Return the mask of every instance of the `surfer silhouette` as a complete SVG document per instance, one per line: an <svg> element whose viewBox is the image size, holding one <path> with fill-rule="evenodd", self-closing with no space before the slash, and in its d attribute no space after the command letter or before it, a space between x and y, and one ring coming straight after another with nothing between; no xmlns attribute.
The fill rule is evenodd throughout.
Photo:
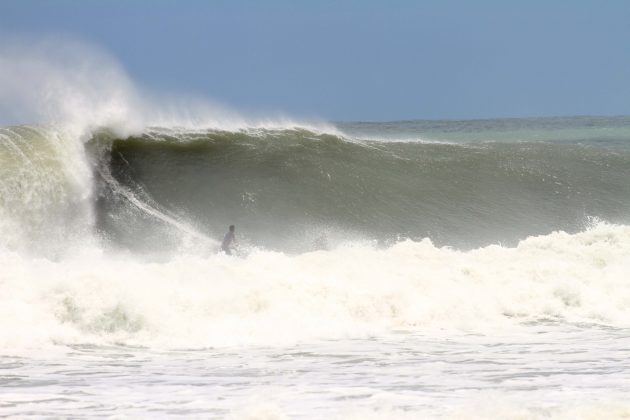
<svg viewBox="0 0 630 420"><path fill-rule="evenodd" d="M229 230L224 237L223 241L221 245L221 250L227 254L228 255L232 255L232 251L236 244L235 231L235 226L230 224L229 229Z"/></svg>

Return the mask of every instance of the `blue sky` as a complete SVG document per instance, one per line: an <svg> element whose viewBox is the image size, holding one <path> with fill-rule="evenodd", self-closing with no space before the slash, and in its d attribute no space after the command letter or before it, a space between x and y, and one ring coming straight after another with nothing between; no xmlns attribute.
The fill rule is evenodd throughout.
<svg viewBox="0 0 630 420"><path fill-rule="evenodd" d="M630 1L535 1L297 1L187 1L0 0L0 34L36 36L65 35L97 45L116 57L137 84L155 91L199 95L247 112L280 112L292 116L347 120L453 119L525 116L594 115L630 115Z"/></svg>

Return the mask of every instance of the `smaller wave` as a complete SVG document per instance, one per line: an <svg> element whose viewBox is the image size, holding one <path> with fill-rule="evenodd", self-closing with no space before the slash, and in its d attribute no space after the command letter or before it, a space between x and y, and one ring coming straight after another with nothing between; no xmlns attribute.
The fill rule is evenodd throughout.
<svg viewBox="0 0 630 420"><path fill-rule="evenodd" d="M598 117L580 116L582 117L512 118L477 120L421 120L386 122L339 122L336 127L348 136L387 142L421 142L459 144L498 143L528 143L543 142L561 144L584 144L613 149L627 150L628 146L627 138L630 133L630 119L624 116L614 117Z"/></svg>

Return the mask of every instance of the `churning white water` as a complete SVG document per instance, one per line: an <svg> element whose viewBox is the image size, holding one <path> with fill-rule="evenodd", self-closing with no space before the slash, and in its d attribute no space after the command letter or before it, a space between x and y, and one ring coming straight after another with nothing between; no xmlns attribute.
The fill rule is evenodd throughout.
<svg viewBox="0 0 630 420"><path fill-rule="evenodd" d="M8 415L65 416L77 415L192 416L227 418L409 418L428 417L462 418L571 418L626 417L629 412L630 372L627 359L630 292L626 273L630 262L630 228L603 225L576 235L558 233L522 241L515 249L496 246L465 252L436 248L429 242L403 242L387 249L353 245L295 256L256 250L246 258L182 255L163 262L142 262L132 256L91 252L56 261L5 253L1 255L0 296L2 392L0 409Z"/></svg>

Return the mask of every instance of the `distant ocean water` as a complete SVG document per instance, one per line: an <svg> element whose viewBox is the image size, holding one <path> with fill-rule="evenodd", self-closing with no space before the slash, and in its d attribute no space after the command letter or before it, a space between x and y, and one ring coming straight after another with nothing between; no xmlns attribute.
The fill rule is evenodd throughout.
<svg viewBox="0 0 630 420"><path fill-rule="evenodd" d="M630 117L573 117L569 118L331 123L309 125L290 123L228 127L161 125L125 132L103 125L80 130L60 123L0 127L0 414L12 417L77 417L90 416L260 418L621 418L630 416L630 280ZM237 225L238 257L216 253L229 224Z"/></svg>

